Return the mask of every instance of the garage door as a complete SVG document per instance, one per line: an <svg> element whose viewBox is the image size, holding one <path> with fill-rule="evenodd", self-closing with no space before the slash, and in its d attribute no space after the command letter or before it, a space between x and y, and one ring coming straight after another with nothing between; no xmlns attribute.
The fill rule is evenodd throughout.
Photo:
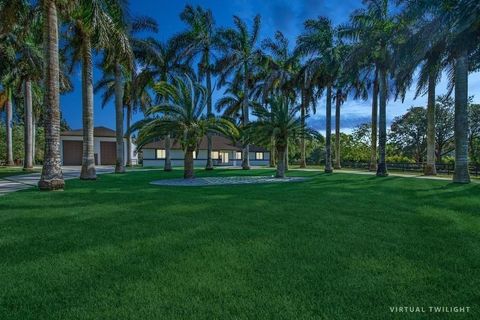
<svg viewBox="0 0 480 320"><path fill-rule="evenodd" d="M81 141L63 141L63 165L70 166L78 166L82 164L83 142Z"/></svg>
<svg viewBox="0 0 480 320"><path fill-rule="evenodd" d="M100 145L100 157L101 165L115 165L116 161L116 143L114 142L101 142Z"/></svg>

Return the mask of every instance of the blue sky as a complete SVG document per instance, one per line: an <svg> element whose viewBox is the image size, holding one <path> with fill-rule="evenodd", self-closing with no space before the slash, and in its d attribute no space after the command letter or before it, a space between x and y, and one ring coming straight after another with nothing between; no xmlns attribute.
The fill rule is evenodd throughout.
<svg viewBox="0 0 480 320"><path fill-rule="evenodd" d="M134 15L147 15L156 19L159 25L160 32L155 36L161 40L165 40L177 33L182 31L185 27L178 17L186 4L199 5L211 9L219 26L232 26L232 16L236 15L250 22L257 13L262 16L262 27L261 32L262 38L271 37L276 30L280 30L289 38L292 46L295 42L296 36L301 32L304 19L319 17L319 15L328 17L336 24L347 22L350 14L354 9L361 7L361 0L332 1L328 0L199 0L192 1L177 0L136 0L131 2L131 10ZM74 92L61 97L61 107L63 115L72 128L81 128L81 96L80 73L78 69L72 76L75 88ZM349 131L356 125L370 121L370 101L364 101L349 99L342 108L342 130ZM426 97L420 97L413 101L413 93L410 92L404 102L398 101L388 101L387 114L389 122L396 116L403 114L411 106L422 106L426 104ZM97 94L95 98L95 125L114 128L115 118L113 105L109 105L102 109L100 105L100 98ZM317 114L310 118L310 125L319 130L324 131L324 102L320 100ZM480 73L470 74L469 81L469 94L473 95L478 92L474 100L479 103L480 93ZM446 81L442 80L437 89L437 94L446 93ZM94 75L96 80L101 79L101 72L96 70ZM222 92L216 92L214 97L220 96ZM134 119L139 119L141 115L137 114Z"/></svg>

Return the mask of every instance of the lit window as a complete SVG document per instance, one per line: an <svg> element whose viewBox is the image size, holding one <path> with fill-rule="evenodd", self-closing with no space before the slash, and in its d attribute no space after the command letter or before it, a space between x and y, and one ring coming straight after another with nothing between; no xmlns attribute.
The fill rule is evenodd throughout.
<svg viewBox="0 0 480 320"><path fill-rule="evenodd" d="M242 159L242 152L236 152L236 159Z"/></svg>
<svg viewBox="0 0 480 320"><path fill-rule="evenodd" d="M212 159L219 159L219 152L217 151L212 151L211 155Z"/></svg>
<svg viewBox="0 0 480 320"><path fill-rule="evenodd" d="M196 151L193 151L193 159L196 159L197 158L196 153Z"/></svg>
<svg viewBox="0 0 480 320"><path fill-rule="evenodd" d="M166 158L166 154L165 149L157 149L156 152L156 158L159 159L164 159Z"/></svg>
<svg viewBox="0 0 480 320"><path fill-rule="evenodd" d="M255 157L257 161L258 160L263 160L264 158L264 154L261 152L257 152Z"/></svg>

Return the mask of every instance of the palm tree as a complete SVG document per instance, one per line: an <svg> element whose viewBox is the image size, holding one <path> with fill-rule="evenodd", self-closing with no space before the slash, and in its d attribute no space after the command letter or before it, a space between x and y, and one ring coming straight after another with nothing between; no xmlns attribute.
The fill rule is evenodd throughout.
<svg viewBox="0 0 480 320"><path fill-rule="evenodd" d="M134 65L134 57L133 48L139 40L134 37L138 32L145 31L150 31L157 32L158 28L157 23L152 19L148 17L138 17L132 18L129 16L127 8L123 7L124 2L122 1L115 8L115 13L111 14L116 25L114 29L116 32L109 41L110 45L105 50L105 58L102 64L105 71L113 74L115 81L114 89L116 133L116 158L115 173L121 174L125 172L124 145L123 138L124 140L124 84L125 76L129 74Z"/></svg>
<svg viewBox="0 0 480 320"><path fill-rule="evenodd" d="M163 137L169 133L179 140L185 153L184 162L184 179L190 179L194 178L194 159L193 154L197 150L201 140L209 132L217 132L230 136L234 136L238 135L235 125L226 119L204 116L208 92L198 83L193 81L188 75L181 78L176 76L171 83L164 81L158 83L153 87L157 94L167 98L164 102L147 110L146 114L147 118L138 122L132 126L131 131L139 130L137 141L137 146L140 148L146 144Z"/></svg>
<svg viewBox="0 0 480 320"><path fill-rule="evenodd" d="M206 10L199 6L195 7L187 4L180 16L181 20L188 25L188 29L184 32L176 36L173 40L175 46L183 51L182 56L187 58L188 63L193 59L198 57L200 61L198 70L200 77L205 77L207 93L207 114L209 117L213 116L212 89L212 75L213 71L212 62L215 56L214 51L218 46L219 40L214 18L211 10ZM207 134L207 146L208 144L206 170L213 170L212 151L212 139L211 134Z"/></svg>
<svg viewBox="0 0 480 320"><path fill-rule="evenodd" d="M144 67L141 78L145 80L145 85L152 86L155 82L164 81L169 82L176 76L184 74L193 75L193 71L189 64L181 61L179 55L178 50L173 40L163 43L151 38L149 38L143 41L136 41L134 49L135 55L138 60ZM170 155L171 139L169 133L165 137L165 158L164 171L172 171L171 157ZM157 101L158 103L162 102L166 98L157 95Z"/></svg>
<svg viewBox="0 0 480 320"><path fill-rule="evenodd" d="M333 170L332 166L331 145L331 120L332 98L332 92L335 85L339 78L342 59L342 47L338 42L336 38L336 33L330 20L326 18L321 17L316 20L307 20L304 25L306 31L297 38L297 50L304 55L316 55L312 58L309 66L317 76L322 86L326 87L326 155L325 172L330 174Z"/></svg>
<svg viewBox="0 0 480 320"><path fill-rule="evenodd" d="M83 133L83 149L82 166L80 175L80 179L85 180L96 180L96 174L94 152L94 118L93 113L94 107L93 68L92 49L97 49L108 46L110 40L110 36L116 33L116 25L113 20L110 11L116 10L114 6L119 4L114 2L103 0L86 0L80 2L69 15L70 31L68 38L69 42L66 49L70 51L72 63L71 72L76 62L81 62L82 78L82 111Z"/></svg>
<svg viewBox="0 0 480 320"><path fill-rule="evenodd" d="M70 8L76 4L76 1L72 1L50 0L43 0L41 3L43 8L44 28L45 60L46 64L45 69L45 105L46 105L44 118L45 136L45 145L44 162L40 179L38 185L41 190L56 190L64 188L64 181L61 167L60 146L60 113L59 102L60 80L59 46L58 27L58 5L62 4L65 10Z"/></svg>
<svg viewBox="0 0 480 320"><path fill-rule="evenodd" d="M297 115L300 107L292 107L291 99L280 95L272 98L269 102L270 107L263 105L258 105L252 113L257 117L257 121L250 123L247 130L252 132L251 136L254 137L255 142L264 145L269 144L273 138L277 155L277 163L276 178L285 178L286 164L286 155L289 138L292 138L306 134L311 134L311 130L305 128L301 120Z"/></svg>
<svg viewBox="0 0 480 320"><path fill-rule="evenodd" d="M395 44L398 25L389 7L389 0L365 0L366 8L355 11L350 18L350 24L340 27L340 35L353 40L358 51L369 54L370 58L364 58L362 62L367 62L367 69L371 69L371 61L375 67L375 74L378 78L379 112L379 158L377 168L377 176L388 176L386 161L387 126L386 117L386 107L389 89L388 86L388 77L392 67L392 49ZM374 101L376 97L375 98L376 83L374 83ZM376 129L372 125L372 132ZM377 103L373 102L372 107Z"/></svg>
<svg viewBox="0 0 480 320"><path fill-rule="evenodd" d="M257 48L257 44L259 37L260 26L261 20L258 14L254 19L252 28L249 32L247 24L235 15L234 20L235 29L228 29L220 31L220 47L223 51L224 55L217 61L217 69L220 73L219 86L225 84L227 78L233 74L235 78L241 79L242 83L243 98L244 98L242 110L242 125L245 126L249 123L250 90L253 85L254 73L257 64L262 56L261 50ZM242 168L246 170L250 169L249 154L249 143L244 143L242 159Z"/></svg>

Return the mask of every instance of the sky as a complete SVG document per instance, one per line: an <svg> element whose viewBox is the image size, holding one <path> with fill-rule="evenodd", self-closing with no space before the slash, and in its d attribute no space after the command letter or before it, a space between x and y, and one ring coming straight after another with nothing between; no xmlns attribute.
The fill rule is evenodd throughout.
<svg viewBox="0 0 480 320"><path fill-rule="evenodd" d="M178 16L186 4L199 5L212 10L218 26L227 27L232 26L232 16L236 15L245 20L250 24L256 14L260 14L262 18L261 35L262 39L272 37L275 31L279 30L287 36L293 47L296 37L302 32L303 22L307 19L325 16L331 19L335 25L347 22L350 14L353 10L361 7L362 0L354 0L333 1L328 0L173 0L131 0L131 11L133 15L147 15L157 20L159 27L159 33L154 35L160 40L165 40L186 28ZM82 127L81 81L80 70L76 70L72 75L75 91L61 97L61 109L64 117L72 128L77 129ZM354 100L350 97L342 107L342 131L349 132L356 126L370 121L371 101ZM405 113L410 106L426 106L426 96L413 99L414 93L411 89L404 102L389 100L387 107L387 118L390 123L395 117ZM100 102L100 94L96 94L95 99L95 126L104 126L114 129L115 125L115 116L113 102L102 109ZM309 125L322 132L325 127L325 104L323 100L318 103L317 115L312 115L309 120ZM469 95L476 95L474 102L480 103L480 72L469 75ZM446 93L447 81L443 78L437 89L437 94ZM98 80L102 77L101 71L95 70L93 79ZM222 92L214 92L214 100L221 96ZM135 114L134 120L140 119L143 115Z"/></svg>

